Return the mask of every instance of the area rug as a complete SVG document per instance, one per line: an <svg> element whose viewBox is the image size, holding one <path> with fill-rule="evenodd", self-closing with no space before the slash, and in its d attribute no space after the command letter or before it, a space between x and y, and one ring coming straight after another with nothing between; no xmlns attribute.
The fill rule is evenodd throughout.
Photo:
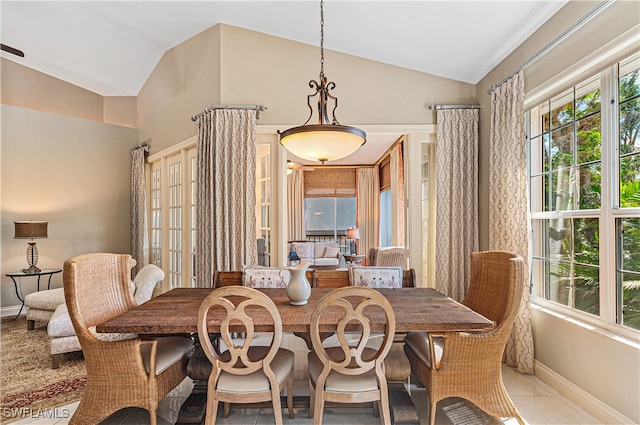
<svg viewBox="0 0 640 425"><path fill-rule="evenodd" d="M1 345L0 370L0 390L1 402L0 423L4 424L26 417L42 416L47 409L51 409L78 400L82 397L86 383L86 372L84 360L81 352L63 354L59 369L51 369L50 342L45 324L31 331L27 330L26 319L22 316L15 320L4 321L0 323Z"/></svg>

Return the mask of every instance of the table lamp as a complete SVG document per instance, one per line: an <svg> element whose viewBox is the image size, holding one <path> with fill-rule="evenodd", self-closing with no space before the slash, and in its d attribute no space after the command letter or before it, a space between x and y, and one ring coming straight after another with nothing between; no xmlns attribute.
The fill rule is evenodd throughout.
<svg viewBox="0 0 640 425"><path fill-rule="evenodd" d="M350 253L354 255L357 255L357 247L356 240L359 239L359 229L357 228L349 228L351 229L347 229L347 238L351 239Z"/></svg>
<svg viewBox="0 0 640 425"><path fill-rule="evenodd" d="M28 242L28 246L26 256L29 267L20 271L26 273L38 273L42 270L36 267L38 259L38 251L34 239L41 238L47 238L47 230L48 222L44 221L16 221L14 224L14 239L31 239Z"/></svg>

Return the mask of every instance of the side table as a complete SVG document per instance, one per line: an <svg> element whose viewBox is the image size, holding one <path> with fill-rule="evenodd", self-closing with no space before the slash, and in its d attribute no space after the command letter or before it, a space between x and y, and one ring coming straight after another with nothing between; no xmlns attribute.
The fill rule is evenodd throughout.
<svg viewBox="0 0 640 425"><path fill-rule="evenodd" d="M13 281L15 292L17 297L22 303L19 311L14 320L20 315L22 310L24 307L24 297L22 293L22 284L21 277L31 277L36 276L38 277L37 284L37 291L40 291L40 278L43 276L48 276L47 289L50 289L51 278L55 274L62 272L62 269L44 269L39 272L33 273L26 273L21 271L15 272L11 272L4 274L8 277ZM18 282L19 280L20 284L20 290L18 290ZM17 277L18 281L15 281Z"/></svg>
<svg viewBox="0 0 640 425"><path fill-rule="evenodd" d="M364 261L365 255L350 254L345 254L344 257L346 261L352 264L360 264Z"/></svg>

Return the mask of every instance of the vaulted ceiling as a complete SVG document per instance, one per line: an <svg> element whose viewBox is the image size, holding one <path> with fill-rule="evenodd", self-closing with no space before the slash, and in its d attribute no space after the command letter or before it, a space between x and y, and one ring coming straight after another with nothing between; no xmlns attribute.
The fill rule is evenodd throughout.
<svg viewBox="0 0 640 425"><path fill-rule="evenodd" d="M1 56L105 96L136 96L164 52L219 22L313 45L319 45L320 13L319 1L10 1L1 0L1 43L23 51L26 57L20 58L3 51ZM327 0L325 4L325 48L464 82L476 83L565 4L566 0L550 1L347 1Z"/></svg>

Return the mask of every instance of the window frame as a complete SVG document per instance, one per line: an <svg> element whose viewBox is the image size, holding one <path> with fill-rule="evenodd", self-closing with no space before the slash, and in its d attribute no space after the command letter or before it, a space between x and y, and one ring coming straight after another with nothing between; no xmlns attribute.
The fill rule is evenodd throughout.
<svg viewBox="0 0 640 425"><path fill-rule="evenodd" d="M638 50L621 52L624 42L620 48L611 51L605 67L600 52L596 52L593 59L586 60L560 74L552 81L548 82L548 91L545 96L539 87L526 95L525 109L527 140L527 176L530 187L529 199L530 203L531 239L544 237L544 226L532 225L537 220L549 220L559 218L597 218L599 222L600 243L599 254L599 303L600 308L599 315L594 315L563 304L546 299L544 277L541 261L537 267L531 260L531 290L536 284L542 296L531 294L531 302L536 306L588 329L610 332L620 336L637 340L640 330L618 323L617 260L617 251L620 247L619 234L616 224L623 218L640 218L640 208L620 208L619 189L619 119L618 114L619 104L617 66L619 62L638 53ZM571 89L586 83L599 75L601 80L601 202L600 209L557 211L544 211L544 206L535 212L533 194L544 192L532 190L532 162L541 159L532 157L530 138L530 112L541 104ZM531 242L530 257L536 256L534 250L536 246ZM545 202L543 198L537 201L538 205ZM564 79L564 84L558 83Z"/></svg>

